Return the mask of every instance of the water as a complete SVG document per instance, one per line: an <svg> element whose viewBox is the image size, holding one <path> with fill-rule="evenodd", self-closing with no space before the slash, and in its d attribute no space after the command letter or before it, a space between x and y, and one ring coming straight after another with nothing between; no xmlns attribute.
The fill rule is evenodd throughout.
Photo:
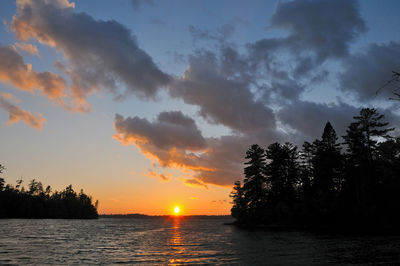
<svg viewBox="0 0 400 266"><path fill-rule="evenodd" d="M289 232L247 231L222 224L232 220L228 218L188 218L184 219L164 218L136 218L129 219L103 218L98 220L22 220L12 219L0 220L0 265L51 264L49 265L72 264L86 265L93 264L209 264L275 265L400 265L400 236L383 236L335 235L305 232Z"/></svg>

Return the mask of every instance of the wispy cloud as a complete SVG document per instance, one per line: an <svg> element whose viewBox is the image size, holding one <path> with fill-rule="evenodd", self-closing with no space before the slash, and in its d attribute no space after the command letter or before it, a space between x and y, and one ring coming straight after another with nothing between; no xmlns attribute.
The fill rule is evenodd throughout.
<svg viewBox="0 0 400 266"><path fill-rule="evenodd" d="M34 55L38 55L39 53L37 47L31 44L18 42L14 44L18 49L23 51L29 54Z"/></svg>
<svg viewBox="0 0 400 266"><path fill-rule="evenodd" d="M12 100L16 102L20 102L19 100L12 95L8 93L4 93L0 95L0 108L8 112L9 116L9 119L6 125L11 125L9 124L17 123L21 120L27 124L31 127L41 130L43 126L43 125L46 121L45 119L40 113L36 116L29 112L17 106L8 100Z"/></svg>

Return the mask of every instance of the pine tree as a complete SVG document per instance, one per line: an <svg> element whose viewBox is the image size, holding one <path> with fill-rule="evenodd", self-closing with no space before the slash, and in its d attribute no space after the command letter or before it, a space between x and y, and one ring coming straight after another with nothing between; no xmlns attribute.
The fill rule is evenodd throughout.
<svg viewBox="0 0 400 266"><path fill-rule="evenodd" d="M327 122L324 129L321 140L316 140L314 143L314 155L312 160L313 164L314 176L314 187L317 192L318 193L326 195L335 190L338 191L340 188L341 182L340 169L342 165L342 157L340 151L340 146L337 142L337 135L330 122Z"/></svg>
<svg viewBox="0 0 400 266"><path fill-rule="evenodd" d="M282 145L278 143L274 143L269 145L266 151L266 158L270 160L266 167L266 171L268 179L267 183L269 188L268 203L269 208L275 209L276 214L278 219L287 219L293 211L293 206L296 201L299 188L300 167L297 161L298 157L297 147L290 143L286 143Z"/></svg>
<svg viewBox="0 0 400 266"><path fill-rule="evenodd" d="M261 147L256 144L254 144L247 150L245 158L249 160L244 164L247 165L244 170L245 175L243 188L244 198L248 207L248 213L256 219L260 219L262 216L262 211L265 205L265 198L266 194L265 183L266 180L265 175L265 156L264 151Z"/></svg>
<svg viewBox="0 0 400 266"><path fill-rule="evenodd" d="M354 119L358 121L354 122L363 134L365 144L367 149L368 154L368 158L372 163L373 159L373 153L376 148L377 140L378 137L388 139L391 137L387 133L394 130L394 128L385 128L388 124L388 122L384 122L380 121L384 118L384 114L378 114L376 109L372 108L363 108L360 112L360 116L355 116Z"/></svg>
<svg viewBox="0 0 400 266"><path fill-rule="evenodd" d="M240 181L235 181L234 186L230 196L233 200L233 205L231 209L231 213L232 217L236 218L239 220L244 220L247 212L247 206L246 201L244 197L243 188Z"/></svg>
<svg viewBox="0 0 400 266"><path fill-rule="evenodd" d="M377 194L375 189L378 184L378 178L376 173L375 160L377 156L378 140L390 139L391 137L388 133L394 130L393 128L387 128L388 124L387 122L383 122L384 116L383 114L379 114L376 109L366 108L362 108L359 115L354 117L356 121L351 123L344 138L347 145L347 156L348 160L346 173L348 173L347 180L350 188L354 187L357 202L359 206L358 208L362 209L369 204L368 202L374 201L374 196Z"/></svg>
<svg viewBox="0 0 400 266"><path fill-rule="evenodd" d="M0 176L0 191L2 191L4 187L5 182L4 178L1 178ZM4 166L0 164L0 174L2 174L5 169L5 168Z"/></svg>

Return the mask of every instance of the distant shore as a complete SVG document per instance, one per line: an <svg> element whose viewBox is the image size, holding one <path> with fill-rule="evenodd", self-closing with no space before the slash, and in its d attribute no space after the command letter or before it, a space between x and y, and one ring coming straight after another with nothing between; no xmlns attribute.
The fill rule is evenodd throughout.
<svg viewBox="0 0 400 266"><path fill-rule="evenodd" d="M298 231L326 233L349 234L372 234L370 235L379 234L393 234L400 235L400 227L392 226L359 226L329 225L300 225L278 224L254 224L242 223L235 221L230 223L224 223L224 225L228 225L237 227L245 230L268 231Z"/></svg>
<svg viewBox="0 0 400 266"><path fill-rule="evenodd" d="M177 216L173 215L154 215L136 214L99 214L99 218L168 218L172 217L189 218L232 218L232 216L230 215L181 215Z"/></svg>

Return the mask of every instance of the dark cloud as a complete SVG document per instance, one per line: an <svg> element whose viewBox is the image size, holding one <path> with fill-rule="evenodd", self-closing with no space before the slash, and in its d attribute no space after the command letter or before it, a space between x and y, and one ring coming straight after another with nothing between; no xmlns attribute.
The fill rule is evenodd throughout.
<svg viewBox="0 0 400 266"><path fill-rule="evenodd" d="M66 1L54 1L32 0L18 2L17 9L17 15L12 18L11 27L19 40L25 41L33 38L44 44L51 46L62 52L68 60L68 65L64 66L58 61L57 66L68 74L72 82L71 90L78 102L85 103L85 99L88 94L103 88L107 89L121 96L126 94L133 93L140 97L154 97L160 87L166 85L169 80L169 76L161 71L155 64L152 59L145 51L138 47L137 41L129 29L115 21L96 20L84 12L78 13L74 12L74 4ZM116 92L116 83L123 83L127 90L121 94Z"/></svg>
<svg viewBox="0 0 400 266"><path fill-rule="evenodd" d="M188 30L193 40L193 44L196 45L200 41L216 41L220 44L227 44L229 39L233 36L237 26L245 24L245 22L239 18L235 17L230 22L220 25L215 31L211 31L204 29L198 27L193 25L189 25Z"/></svg>
<svg viewBox="0 0 400 266"><path fill-rule="evenodd" d="M190 65L185 72L182 78L176 79L170 87L170 94L174 97L183 99L185 103L199 106L201 115L209 121L213 123L222 124L235 130L242 132L248 132L267 128L273 131L275 127L275 119L272 110L261 103L255 100L253 95L249 87L249 82L240 78L228 77L222 73L220 63L215 54L210 52L201 52L203 53L190 57Z"/></svg>
<svg viewBox="0 0 400 266"><path fill-rule="evenodd" d="M330 121L336 131L338 136L345 134L345 130L351 122L353 117L359 113L359 108L340 102L337 104L333 104L318 103L306 101L298 101L285 107L278 112L277 115L280 121L284 124L289 126L297 131L295 134L300 136L300 142L307 140L312 140L320 137L326 122Z"/></svg>
<svg viewBox="0 0 400 266"><path fill-rule="evenodd" d="M245 135L222 136L217 138L210 138L204 139L201 135L192 119L185 116L178 112L164 112L159 114L156 120L152 122L137 117L131 118L124 118L120 115L116 115L115 122L115 127L117 134L113 137L125 145L132 144L136 146L150 159L164 167L175 167L185 171L189 170L193 171L194 179L189 179L191 184L205 186L205 184L212 184L226 186L230 186L236 180L241 179L245 152L251 144L258 143L261 145L266 145L279 139L271 137L267 129L249 133Z"/></svg>
<svg viewBox="0 0 400 266"><path fill-rule="evenodd" d="M365 32L367 28L363 19L361 18L357 1L345 0L333 1L325 0L319 1L305 0L303 1L278 2L274 13L270 20L269 29L280 29L286 31L287 36L276 38L266 38L247 44L248 61L259 73L263 73L264 78L272 81L269 85L264 87L272 89L279 98L286 100L297 100L304 91L304 84L320 80L326 71L323 64L329 59L345 59L349 54L349 45L361 34Z"/></svg>
<svg viewBox="0 0 400 266"><path fill-rule="evenodd" d="M347 0L339 0L335 1L325 0L305 0L303 1L278 2L274 13L270 20L270 27L284 29L288 31L289 35L280 41L280 45L283 45L295 53L301 53L309 51L315 53L319 61L323 61L327 57L342 57L348 55L348 44L362 33L366 31L365 21L361 18L358 6L357 1Z"/></svg>
<svg viewBox="0 0 400 266"><path fill-rule="evenodd" d="M379 89L391 79L392 71L400 71L400 42L390 42L390 43L378 45L379 44L370 44L364 52L355 54L343 61L343 70L339 76L340 86L341 90L352 93L360 100L366 102L375 100L377 98L387 98L393 96L392 91L400 85L396 82L395 82L385 87L380 90ZM378 89L380 93L377 95Z"/></svg>
<svg viewBox="0 0 400 266"><path fill-rule="evenodd" d="M20 101L13 96L13 95L5 93L4 93L0 95L0 109L2 109L9 113L9 119L7 123L5 124L10 124L17 123L21 120L31 127L41 130L43 126L43 125L46 121L40 113L36 116L29 112L17 106L10 101L8 100L13 100L17 102Z"/></svg>
<svg viewBox="0 0 400 266"><path fill-rule="evenodd" d="M174 148L183 149L193 151L198 151L204 149L206 145L205 141L195 123L193 119L183 115L179 110L175 112L164 112L160 113L155 121L149 122L148 120L137 117L129 117L125 118L118 114L115 116L115 128L116 130L124 140L144 143L147 145L155 146L156 148L168 150Z"/></svg>
<svg viewBox="0 0 400 266"><path fill-rule="evenodd" d="M362 107L357 107L344 103L340 101L336 104L332 103L333 104L318 103L306 101L298 101L290 105L286 106L277 113L277 118L285 125L297 131L291 136L291 141L296 143L297 145L301 145L306 140L311 141L321 136L325 125L328 120L334 128L339 138L346 134L346 131L349 125L354 121L353 117L358 115ZM378 112L385 115L385 120L389 122L391 125L397 127L399 124L399 117L393 112L393 108L378 108Z"/></svg>

